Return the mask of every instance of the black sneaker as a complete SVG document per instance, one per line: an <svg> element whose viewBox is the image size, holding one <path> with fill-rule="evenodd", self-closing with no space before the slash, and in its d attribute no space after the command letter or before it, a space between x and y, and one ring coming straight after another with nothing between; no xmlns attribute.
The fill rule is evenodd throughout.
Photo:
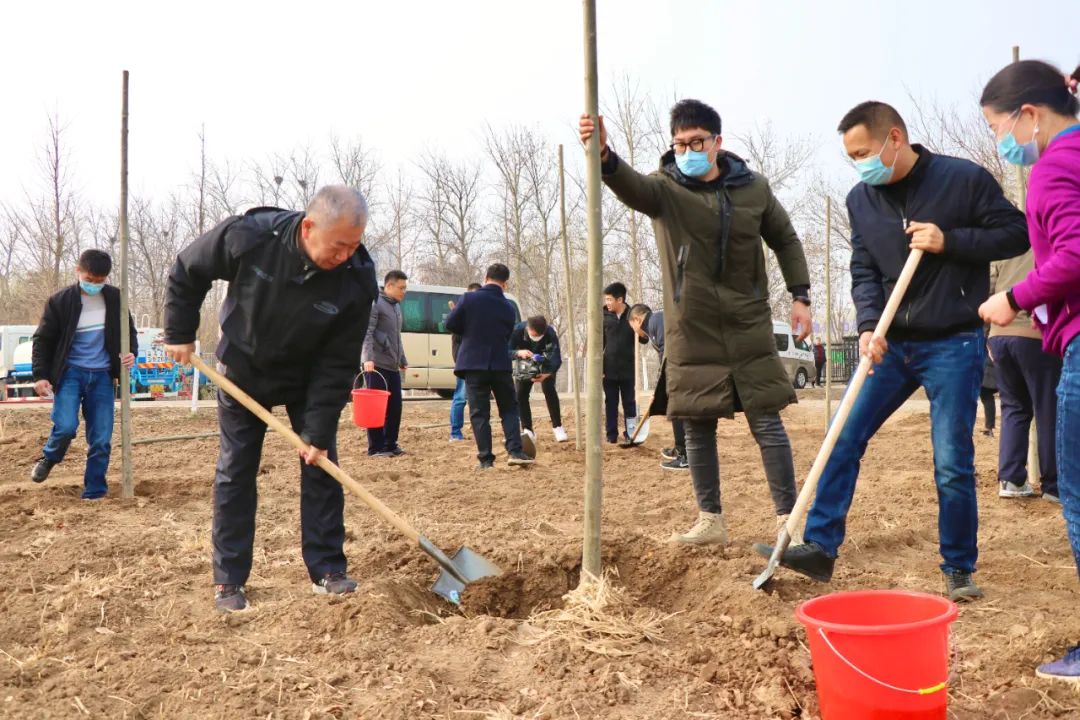
<svg viewBox="0 0 1080 720"><path fill-rule="evenodd" d="M828 556L820 546L813 542L789 546L782 555L780 563L783 567L787 568L819 582L829 582L832 577L835 559ZM753 546L756 552L766 558L771 558L773 546L759 543Z"/></svg>
<svg viewBox="0 0 1080 720"><path fill-rule="evenodd" d="M395 445L392 449L388 451L392 456L396 457L401 456L407 454L405 450L398 445Z"/></svg>
<svg viewBox="0 0 1080 720"><path fill-rule="evenodd" d="M482 471L489 470L494 468L494 461L490 460L481 461L476 468L477 472Z"/></svg>
<svg viewBox="0 0 1080 720"><path fill-rule="evenodd" d="M992 429L985 429L982 431L982 435L989 438L993 438L995 437L994 430Z"/></svg>
<svg viewBox="0 0 1080 720"><path fill-rule="evenodd" d="M55 464L43 456L34 465L31 472L31 479L36 483L40 483L46 480Z"/></svg>
<svg viewBox="0 0 1080 720"><path fill-rule="evenodd" d="M957 602L964 601L968 602L983 598L984 594L974 582L970 573L959 571L942 571L945 578L946 593L951 601Z"/></svg>
<svg viewBox="0 0 1080 720"><path fill-rule="evenodd" d="M687 458L684 456L677 456L673 459L667 460L661 463L660 466L663 470L678 471L684 471L689 469Z"/></svg>
<svg viewBox="0 0 1080 720"><path fill-rule="evenodd" d="M534 459L530 457L522 451L516 451L509 454L508 464L512 466L526 466L535 463Z"/></svg>
<svg viewBox="0 0 1080 720"><path fill-rule="evenodd" d="M662 449L660 453L663 460L673 460L677 458L679 454L676 448L672 447L673 448L666 448Z"/></svg>
<svg viewBox="0 0 1080 720"><path fill-rule="evenodd" d="M388 450L379 451L374 453L369 453L369 457L376 457L385 458L394 457L393 452Z"/></svg>
<svg viewBox="0 0 1080 720"><path fill-rule="evenodd" d="M243 586L231 584L217 584L215 594L215 606L218 611L223 612L236 612L246 610L249 606Z"/></svg>
<svg viewBox="0 0 1080 720"><path fill-rule="evenodd" d="M355 592L358 587L358 582L347 576L347 574L343 571L325 574L317 583L313 583L312 588L314 594L321 594L340 595Z"/></svg>

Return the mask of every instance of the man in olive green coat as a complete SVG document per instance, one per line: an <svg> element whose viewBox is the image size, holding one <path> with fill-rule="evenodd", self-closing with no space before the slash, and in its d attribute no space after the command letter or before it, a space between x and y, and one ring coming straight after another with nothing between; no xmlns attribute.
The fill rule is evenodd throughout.
<svg viewBox="0 0 1080 720"><path fill-rule="evenodd" d="M762 176L750 170L741 158L722 149L721 120L716 110L696 100L681 100L671 110L672 145L655 172L644 176L625 163L608 146L602 117L599 126L603 180L625 205L652 218L661 263L666 324L665 373L668 398L667 415L686 420L687 457L699 508L698 524L672 540L692 544L726 544L726 523L721 509L716 434L717 420L744 412L760 450L779 522L785 522L796 498L791 446L778 412L797 398L776 352L762 239L775 254L793 299L791 323L800 340L811 332L808 271L802 246L787 214ZM578 129L584 143L598 127L588 115L582 115Z"/></svg>

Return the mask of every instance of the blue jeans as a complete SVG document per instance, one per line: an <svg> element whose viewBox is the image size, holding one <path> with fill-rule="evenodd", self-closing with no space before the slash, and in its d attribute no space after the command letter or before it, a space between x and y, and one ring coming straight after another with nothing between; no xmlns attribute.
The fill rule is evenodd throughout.
<svg viewBox="0 0 1080 720"><path fill-rule="evenodd" d="M934 470L939 506L938 524L942 571L974 572L977 559L977 504L975 487L973 430L983 372L984 334L981 329L930 341L890 341L886 355L867 380L852 409L819 482L804 534L806 541L819 544L829 556L835 557L844 539L847 514L852 500L861 460L869 441L881 426L921 385L930 399Z"/></svg>
<svg viewBox="0 0 1080 720"><path fill-rule="evenodd" d="M453 439L463 439L464 414L467 395L465 382L463 378L458 377L450 408L450 437Z"/></svg>
<svg viewBox="0 0 1080 720"><path fill-rule="evenodd" d="M1080 436L1080 336L1076 336L1066 347L1058 392L1056 440L1058 479L1058 487L1068 534L1075 561L1080 573L1080 445L1077 441Z"/></svg>
<svg viewBox="0 0 1080 720"><path fill-rule="evenodd" d="M65 371L55 391L54 401L51 416L53 427L43 452L45 458L55 464L62 461L78 428L78 411L81 403L85 421L88 449L84 480L83 499L95 499L103 497L107 494L106 475L109 463L114 420L115 387L109 371L90 371L69 367Z"/></svg>

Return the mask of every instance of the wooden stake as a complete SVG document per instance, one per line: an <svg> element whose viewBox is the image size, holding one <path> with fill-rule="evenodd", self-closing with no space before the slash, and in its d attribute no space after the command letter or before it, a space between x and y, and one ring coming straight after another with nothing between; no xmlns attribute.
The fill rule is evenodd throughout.
<svg viewBox="0 0 1080 720"><path fill-rule="evenodd" d="M603 262L599 126L586 145L587 210L588 232L587 353L586 470L582 567L582 582L588 582L588 576L600 577L601 566L602 450L601 442L602 328L601 302ZM598 123L599 108L598 95L596 7L595 0L583 0L584 30L585 92L586 113Z"/></svg>
<svg viewBox="0 0 1080 720"><path fill-rule="evenodd" d="M121 154L120 180L119 234L120 242L120 313L121 355L128 355L131 345L129 320L128 235L128 96L129 73L124 69L122 83ZM132 461L130 378L128 369L122 367L120 377L121 402L122 498L134 498L134 485Z"/></svg>
<svg viewBox="0 0 1080 720"><path fill-rule="evenodd" d="M561 230L567 307L569 328L569 334L571 353L570 378L574 396L575 428L575 446L577 450L581 450L582 444L580 379L579 379L577 365L576 320L573 301L573 294L571 290L571 266L567 232L566 226L564 147L560 144L558 153L559 161Z"/></svg>
<svg viewBox="0 0 1080 720"><path fill-rule="evenodd" d="M1041 471L1038 453L1038 443L1036 422L1034 417L1030 425L1029 434L1027 464L1027 475L1030 483L1041 478ZM1016 169L1020 203L1020 209L1026 213L1027 180L1024 166L1017 165ZM1012 46L1012 62L1020 62L1020 51L1019 46Z"/></svg>
<svg viewBox="0 0 1080 720"><path fill-rule="evenodd" d="M826 306L825 341L826 351L825 374L825 400L826 408L825 423L826 431L832 420L832 356L831 352L832 324L831 254L831 196L826 195L825 234L825 248L826 260L825 264Z"/></svg>

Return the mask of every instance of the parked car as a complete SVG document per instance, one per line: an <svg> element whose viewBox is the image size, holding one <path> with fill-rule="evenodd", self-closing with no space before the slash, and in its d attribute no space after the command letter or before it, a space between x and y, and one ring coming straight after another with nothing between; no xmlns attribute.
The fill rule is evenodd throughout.
<svg viewBox="0 0 1080 720"><path fill-rule="evenodd" d="M800 389L805 388L809 382L809 378L815 376L816 370L812 348L806 340L798 341L793 337L789 322L774 321L774 335L777 351L783 365L794 387Z"/></svg>

